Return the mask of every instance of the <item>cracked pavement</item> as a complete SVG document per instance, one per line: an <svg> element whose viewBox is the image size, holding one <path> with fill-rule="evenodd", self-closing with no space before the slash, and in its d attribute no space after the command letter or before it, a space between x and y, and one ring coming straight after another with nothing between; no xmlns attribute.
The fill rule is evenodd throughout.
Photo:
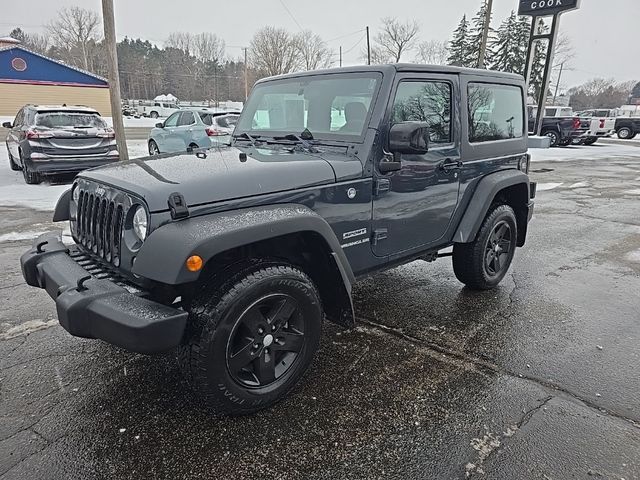
<svg viewBox="0 0 640 480"><path fill-rule="evenodd" d="M353 293L360 326L350 332L326 323L321 348L310 372L291 396L272 409L250 417L214 418L193 401L171 354L149 357L131 354L99 342L70 337L55 321L55 307L45 292L27 287L21 280L17 257L30 245L25 241L0 243L0 305L0 479L280 478L347 479L403 478L407 479L518 478L547 479L640 479L640 211L638 195L626 193L640 187L640 151L637 159L533 163L533 179L542 183L583 184L579 188L560 187L540 192L527 246L518 251L510 274L499 288L490 292L469 292L456 281L447 258L431 264L416 262L361 281ZM0 234L29 229L33 223L47 223L51 213L1 207Z"/></svg>

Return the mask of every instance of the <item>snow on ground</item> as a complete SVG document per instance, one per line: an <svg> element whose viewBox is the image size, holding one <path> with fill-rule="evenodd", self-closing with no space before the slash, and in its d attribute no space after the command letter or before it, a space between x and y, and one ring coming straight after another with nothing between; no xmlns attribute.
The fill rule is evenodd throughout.
<svg viewBox="0 0 640 480"><path fill-rule="evenodd" d="M552 190L559 187L563 185L563 183L539 183L536 190L539 191L545 191Z"/></svg>
<svg viewBox="0 0 640 480"><path fill-rule="evenodd" d="M9 168L7 151L4 145L0 145L0 206L19 206L31 208L44 211L53 211L59 197L69 188L69 184L59 184L46 181L39 185L26 185L21 171L13 171ZM128 141L130 159L148 155L147 148L145 140Z"/></svg>
<svg viewBox="0 0 640 480"><path fill-rule="evenodd" d="M558 162L588 160L597 160L605 158L613 158L617 159L630 158L635 158L640 160L640 147L633 142L628 145L614 144L598 144L590 146L575 146L544 149L529 149L533 162L551 161Z"/></svg>

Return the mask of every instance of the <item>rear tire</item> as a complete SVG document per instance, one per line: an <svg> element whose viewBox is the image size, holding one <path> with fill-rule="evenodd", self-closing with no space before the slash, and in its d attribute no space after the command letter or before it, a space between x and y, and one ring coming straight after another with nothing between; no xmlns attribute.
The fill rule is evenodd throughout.
<svg viewBox="0 0 640 480"><path fill-rule="evenodd" d="M319 344L323 314L318 290L308 276L290 265L261 262L248 267L235 269L235 274L227 272L203 285L191 304L186 342L179 348L178 359L185 376L200 398L215 411L230 415L250 414L273 405L287 395L298 382L310 365Z"/></svg>
<svg viewBox="0 0 640 480"><path fill-rule="evenodd" d="M190 152L194 150L199 148L198 144L192 143L187 147L187 152Z"/></svg>
<svg viewBox="0 0 640 480"><path fill-rule="evenodd" d="M619 139L621 139L626 140L631 139L635 136L631 128L627 127L623 127L618 130L617 134Z"/></svg>
<svg viewBox="0 0 640 480"><path fill-rule="evenodd" d="M517 241L517 223L514 211L509 205L498 205L489 212L482 225L474 241L470 243L459 243L454 245L453 256L453 268L457 279L468 287L475 290L487 290L496 287L502 280L508 271L514 257Z"/></svg>
<svg viewBox="0 0 640 480"><path fill-rule="evenodd" d="M549 137L551 140L551 147L555 147L559 145L560 143L560 137L558 133L556 131L552 130L546 130L542 132L542 135L545 136Z"/></svg>
<svg viewBox="0 0 640 480"><path fill-rule="evenodd" d="M24 179L27 184L32 185L36 185L42 183L42 177L40 173L31 171L27 166L24 161L22 157L22 153L20 153L21 157L22 170Z"/></svg>
<svg viewBox="0 0 640 480"><path fill-rule="evenodd" d="M15 161L7 146L8 155L9 165L12 171L19 171L22 169Z"/></svg>
<svg viewBox="0 0 640 480"><path fill-rule="evenodd" d="M154 111L152 111L149 116L151 117L149 118L155 119L159 118L159 116L158 112Z"/></svg>

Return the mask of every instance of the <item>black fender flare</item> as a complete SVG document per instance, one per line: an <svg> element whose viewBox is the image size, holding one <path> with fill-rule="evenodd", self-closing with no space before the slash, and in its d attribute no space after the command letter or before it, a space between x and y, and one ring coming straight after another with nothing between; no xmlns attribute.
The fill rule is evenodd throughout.
<svg viewBox="0 0 640 480"><path fill-rule="evenodd" d="M520 184L525 184L528 192L530 181L528 175L518 170L509 169L497 172L488 175L480 179L468 203L467 209L460 222L453 238L453 243L468 243L474 241L479 230L496 195L502 190L509 187Z"/></svg>
<svg viewBox="0 0 640 480"><path fill-rule="evenodd" d="M163 225L151 233L138 252L131 272L147 279L170 285L179 285L197 281L201 272L192 272L186 269L185 261L192 255L199 255L205 264L216 255L232 249L257 242L295 233L313 232L324 240L342 280L341 296L343 301L341 318L334 320L346 326L353 325L353 308L351 292L355 277L344 252L335 234L325 219L309 208L298 204L280 204L242 209L190 218Z"/></svg>
<svg viewBox="0 0 640 480"><path fill-rule="evenodd" d="M71 189L67 189L61 196L58 200L54 211L53 220L55 222L70 220L70 209L71 193Z"/></svg>

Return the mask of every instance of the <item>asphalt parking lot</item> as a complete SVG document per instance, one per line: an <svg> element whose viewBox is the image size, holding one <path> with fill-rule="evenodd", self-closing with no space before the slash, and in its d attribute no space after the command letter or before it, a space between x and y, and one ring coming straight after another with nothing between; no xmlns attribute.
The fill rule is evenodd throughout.
<svg viewBox="0 0 640 480"><path fill-rule="evenodd" d="M44 292L24 285L17 258L31 244L20 233L49 228L50 213L17 206L0 207L0 445L0 479L140 479L145 478L322 479L460 479L640 479L640 146L637 156L604 156L600 159L534 162L532 177L541 184L527 246L518 251L511 273L498 290L480 293L466 290L456 281L447 258L431 264L418 261L360 282L354 291L359 327L349 332L326 323L321 348L310 372L290 397L272 409L247 418L216 418L195 404L171 355L150 357L131 354L102 343L72 338L58 325L54 305Z"/></svg>

